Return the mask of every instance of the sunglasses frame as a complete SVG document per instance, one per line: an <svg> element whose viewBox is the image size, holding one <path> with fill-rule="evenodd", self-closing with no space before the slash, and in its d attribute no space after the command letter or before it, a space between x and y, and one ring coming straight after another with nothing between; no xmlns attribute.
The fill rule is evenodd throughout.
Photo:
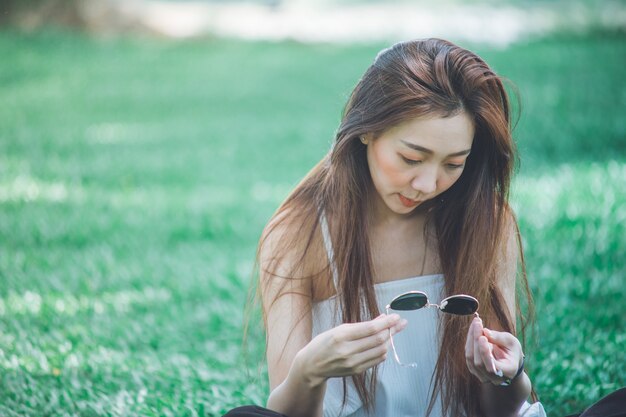
<svg viewBox="0 0 626 417"><path fill-rule="evenodd" d="M423 308L436 307L440 311L448 314L461 315L473 315L478 316L479 301L474 297L464 294L457 294L449 296L443 299L440 304L432 303L429 302L428 295L422 291L408 291L397 296L392 299L389 304L385 307L387 315L390 314L390 310L399 311L415 311ZM422 306L414 309L406 310L395 310L390 307L397 299L411 294L418 294L424 296L426 303ZM464 314L459 314L448 312L444 310L450 300L450 299L461 298L467 300L474 301L476 305L476 309L472 313ZM419 364L415 363L403 363L401 362L397 353L390 328L389 331L390 340L395 360L397 364L404 367L417 368Z"/></svg>

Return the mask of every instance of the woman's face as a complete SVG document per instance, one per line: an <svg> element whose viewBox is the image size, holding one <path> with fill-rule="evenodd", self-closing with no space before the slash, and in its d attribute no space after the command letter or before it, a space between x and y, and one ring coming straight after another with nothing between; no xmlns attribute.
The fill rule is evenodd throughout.
<svg viewBox="0 0 626 417"><path fill-rule="evenodd" d="M462 173L473 142L474 130L473 122L464 111L454 116L443 118L436 115L411 119L387 130L375 139L370 135L364 136L367 141L367 158L373 184L380 198L378 202L384 211L389 210L388 215L393 213L403 215L410 213L419 205L425 201L433 198L450 188L459 178Z"/></svg>

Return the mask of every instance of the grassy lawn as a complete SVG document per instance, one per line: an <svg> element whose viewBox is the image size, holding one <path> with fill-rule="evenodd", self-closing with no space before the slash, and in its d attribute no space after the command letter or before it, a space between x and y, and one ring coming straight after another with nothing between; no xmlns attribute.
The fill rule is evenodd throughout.
<svg viewBox="0 0 626 417"><path fill-rule="evenodd" d="M343 46L255 43L211 39L178 43L157 40L89 39L75 34L52 32L26 35L0 32L0 338L0 415L65 416L216 416L241 403L263 403L267 393L260 330L253 329L247 360L241 342L243 312L257 240L262 227L286 193L328 149L348 93L382 45ZM621 35L561 36L503 49L476 48L495 69L515 82L522 97L522 117L516 131L523 157L512 195L524 235L529 275L537 310L537 330L527 349L528 367L540 397L552 417L578 411L609 392L626 384L626 314L625 295L626 215L626 93L623 74L626 39Z"/></svg>

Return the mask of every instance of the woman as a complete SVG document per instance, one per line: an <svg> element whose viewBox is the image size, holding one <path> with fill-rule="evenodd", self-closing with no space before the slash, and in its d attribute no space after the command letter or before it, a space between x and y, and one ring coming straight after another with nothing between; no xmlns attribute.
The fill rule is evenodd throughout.
<svg viewBox="0 0 626 417"><path fill-rule="evenodd" d="M523 369L524 358L515 327L519 306L515 291L518 267L521 263L521 286L530 302L516 220L506 200L515 158L508 98L499 77L476 55L444 40L432 39L399 43L379 53L350 96L331 151L294 190L271 219L260 242L258 256L260 275L259 288L267 333L267 357L271 392L265 409L240 408L227 415L263 415L312 416L516 416L524 411L540 413L540 404L527 411L531 384ZM421 309L411 316L411 323L396 314L380 314L396 295L418 289L437 302L450 295L467 294L480 301L480 318L440 314L434 309ZM396 361L390 353L391 336L412 325L396 338L395 346L404 356ZM417 363L414 367L401 366L400 360Z"/></svg>

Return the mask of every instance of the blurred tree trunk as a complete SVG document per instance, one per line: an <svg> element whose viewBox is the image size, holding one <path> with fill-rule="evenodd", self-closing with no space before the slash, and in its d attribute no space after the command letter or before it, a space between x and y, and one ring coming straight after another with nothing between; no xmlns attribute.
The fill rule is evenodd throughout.
<svg viewBox="0 0 626 417"><path fill-rule="evenodd" d="M142 4L142 0L0 0L0 26L5 25L16 26L23 29L32 30L45 26L64 26L84 30L97 32L110 31L114 32L132 29L137 22L133 16L125 12L138 4Z"/></svg>
<svg viewBox="0 0 626 417"><path fill-rule="evenodd" d="M0 0L0 24L5 25L16 25L28 29L33 29L48 24L52 24L83 28L85 23L82 13L82 8L86 0Z"/></svg>

